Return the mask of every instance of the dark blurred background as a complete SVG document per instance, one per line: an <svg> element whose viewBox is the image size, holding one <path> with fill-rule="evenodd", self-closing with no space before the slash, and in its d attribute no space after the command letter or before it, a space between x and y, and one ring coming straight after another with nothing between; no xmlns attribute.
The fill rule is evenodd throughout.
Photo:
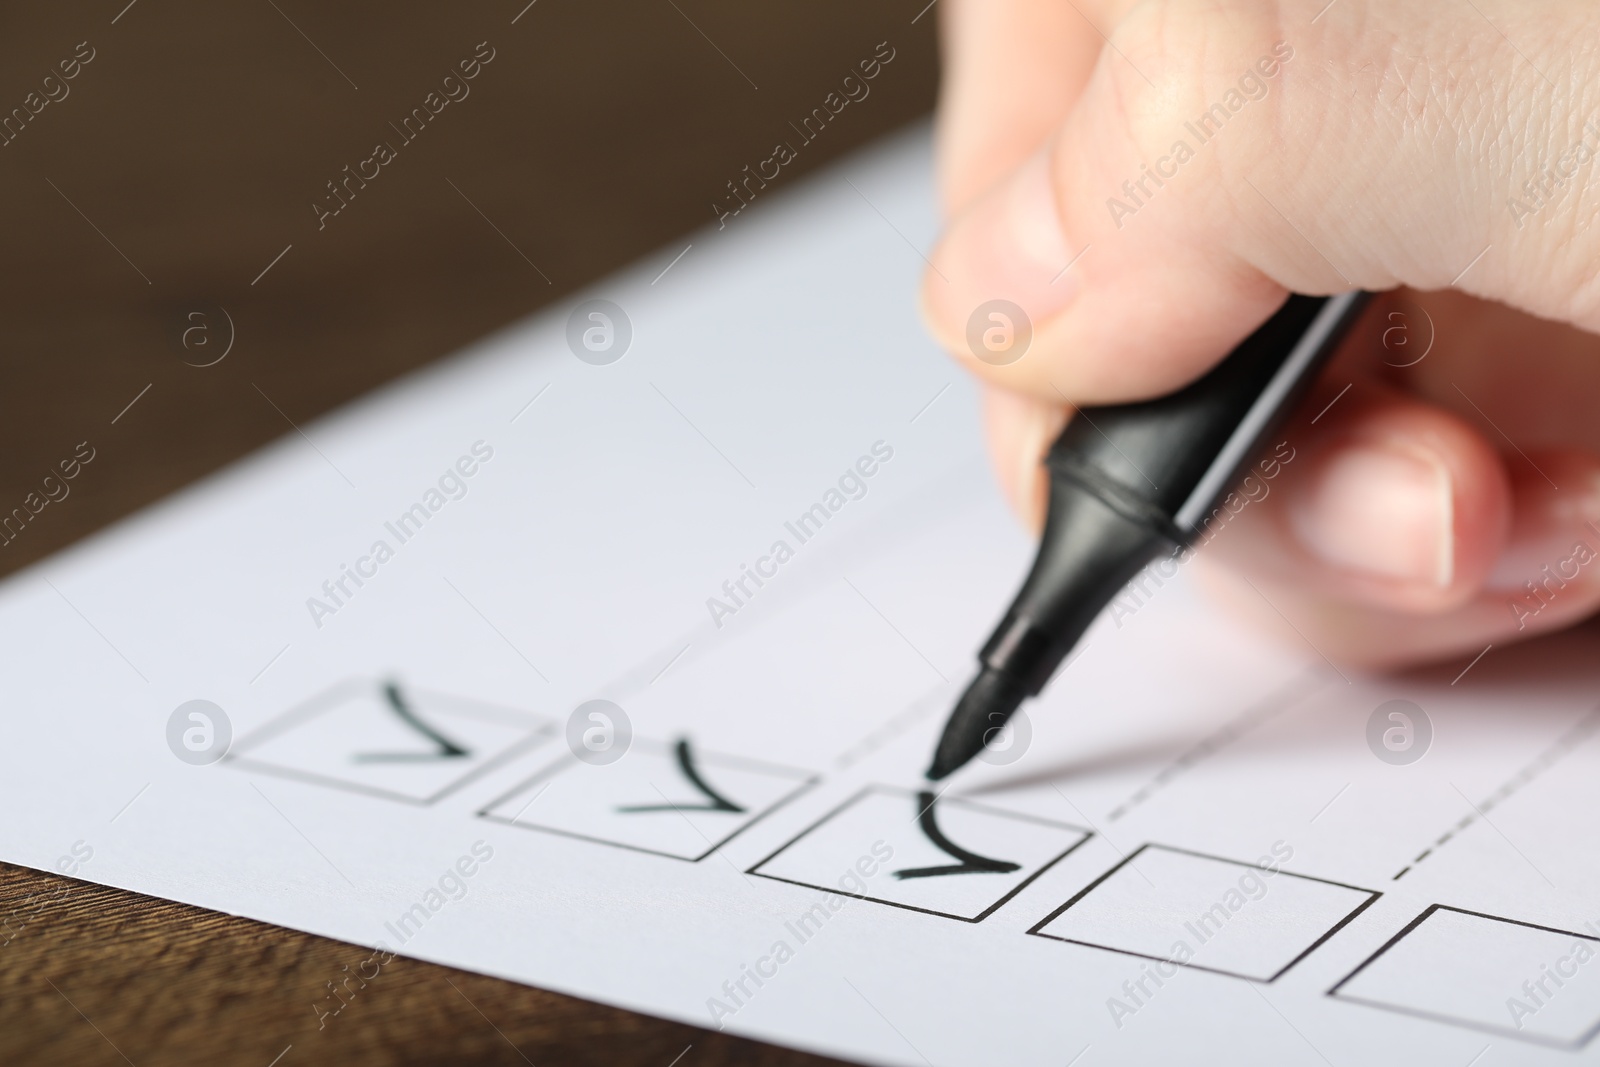
<svg viewBox="0 0 1600 1067"><path fill-rule="evenodd" d="M896 50L863 103L848 107L774 184L778 189L931 109L937 61L929 0L735 3L727 0L469 0L449 5L291 0L96 0L69 4L11 4L0 18L0 120L17 108L0 151L0 318L8 351L0 400L0 514L9 514L83 440L96 459L0 555L0 573L9 573L231 461L338 404L510 322L709 221L729 179L756 162L882 41ZM363 952L332 942L0 864L0 1063L300 1063L637 1063L663 1067L690 1044L678 1066L821 1061L413 961L397 960L364 1000L320 1032L310 1006ZM483 41L495 57L411 144L390 130ZM384 140L399 154L322 230L312 204Z"/></svg>
<svg viewBox="0 0 1600 1067"><path fill-rule="evenodd" d="M231 0L221 3L97 0L74 5L10 5L0 35L0 116L60 92L0 148L0 319L10 353L0 411L0 512L10 512L79 441L89 440L97 456L61 507L50 507L4 552L0 572L9 572L212 470L348 399L479 337L710 221L729 179L756 162L883 40L897 51L862 104L849 106L774 184L778 188L931 109L937 65L928 0L733 3L729 0L474 0L450 4ZM484 41L495 59L408 145L391 129ZM330 201L326 184L371 155L378 140L393 143L399 155L321 230L312 203ZM43 84L60 62L93 51L74 79ZM230 316L236 343L221 364L196 369L226 342Z"/></svg>

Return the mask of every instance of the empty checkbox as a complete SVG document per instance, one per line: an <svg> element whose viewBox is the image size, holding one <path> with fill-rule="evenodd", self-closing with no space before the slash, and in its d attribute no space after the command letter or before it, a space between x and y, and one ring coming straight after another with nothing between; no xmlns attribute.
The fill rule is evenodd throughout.
<svg viewBox="0 0 1600 1067"><path fill-rule="evenodd" d="M965 800L875 785L863 790L756 865L748 872L762 877L969 922L981 921L1090 836L1086 829Z"/></svg>
<svg viewBox="0 0 1600 1067"><path fill-rule="evenodd" d="M568 755L541 769L478 812L481 817L527 829L552 833L682 860L699 861L812 784L816 777L809 771L703 750L686 738L669 744L636 737L622 759L599 766Z"/></svg>
<svg viewBox="0 0 1600 1067"><path fill-rule="evenodd" d="M1366 908L1380 893L1277 869L1283 857L1265 856L1254 864L1157 845L1144 845L1034 926L1029 934L1260 982L1272 982Z"/></svg>
<svg viewBox="0 0 1600 1067"><path fill-rule="evenodd" d="M225 758L235 767L413 803L430 804L554 735L554 722L536 715L467 698L412 688L393 679L353 679L331 688L237 742Z"/></svg>
<svg viewBox="0 0 1600 1067"><path fill-rule="evenodd" d="M1569 1050L1583 1047L1600 1029L1600 940L1592 936L1434 904L1328 992L1335 998Z"/></svg>

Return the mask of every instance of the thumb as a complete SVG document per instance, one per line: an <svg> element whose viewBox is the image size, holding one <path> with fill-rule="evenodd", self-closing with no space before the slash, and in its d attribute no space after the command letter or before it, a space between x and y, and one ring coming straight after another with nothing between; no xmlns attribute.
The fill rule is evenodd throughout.
<svg viewBox="0 0 1600 1067"><path fill-rule="evenodd" d="M1314 294L1361 288L1456 288L1593 330L1600 328L1593 264L1600 259L1600 199L1583 188L1600 150L1600 117L1580 111L1581 87L1600 76L1600 53L1575 45L1600 34L1600 10L1585 0L1496 7L1492 23L1472 5L1339 0L1325 7L1246 0L1128 2L1095 11L1111 34L1066 121L1030 160L972 204L951 226L931 258L921 294L931 328L952 351L995 384L1059 401L1111 403L1166 392L1198 376L1268 316L1290 290Z"/></svg>

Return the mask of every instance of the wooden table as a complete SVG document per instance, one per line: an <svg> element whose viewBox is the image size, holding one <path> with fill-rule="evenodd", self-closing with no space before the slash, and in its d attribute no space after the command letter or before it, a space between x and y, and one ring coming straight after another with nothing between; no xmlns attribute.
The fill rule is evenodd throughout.
<svg viewBox="0 0 1600 1067"><path fill-rule="evenodd" d="M0 40L0 115L24 108L0 137L5 388L0 394L0 514L22 504L52 467L86 440L97 458L0 553L7 574L105 526L355 396L477 338L708 222L729 181L761 160L883 40L896 57L773 184L779 187L929 110L937 74L931 11L919 18L926 0L749 5L726 0L472 0L450 5L244 0L228 3L96 0L84 5L14 5ZM0 864L0 1063L385 1063L799 1064L823 1060L428 964L397 959L321 1028L313 1004L367 952L354 946ZM393 130L459 62L481 51L493 58L410 142ZM382 139L402 146L330 216L327 183L362 167Z"/></svg>

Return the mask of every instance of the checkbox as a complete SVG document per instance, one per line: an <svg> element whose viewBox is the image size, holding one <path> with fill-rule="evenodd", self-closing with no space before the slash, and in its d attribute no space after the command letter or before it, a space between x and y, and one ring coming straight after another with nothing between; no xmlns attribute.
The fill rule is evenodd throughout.
<svg viewBox="0 0 1600 1067"><path fill-rule="evenodd" d="M750 869L749 874L966 922L980 922L1092 835L1082 828L965 800L881 786L864 789Z"/></svg>
<svg viewBox="0 0 1600 1067"><path fill-rule="evenodd" d="M569 755L550 763L483 808L478 816L509 825L696 863L811 786L817 778L812 772L700 749L688 739L667 743L635 736L625 756L614 762L598 766Z"/></svg>
<svg viewBox="0 0 1600 1067"><path fill-rule="evenodd" d="M1380 893L1280 870L1270 855L1254 864L1147 843L1035 925L1029 934L1259 982L1274 981L1374 902Z"/></svg>
<svg viewBox="0 0 1600 1067"><path fill-rule="evenodd" d="M1589 935L1433 904L1327 993L1330 997L1544 1045L1575 1050L1587 1044L1600 1029L1600 939Z"/></svg>
<svg viewBox="0 0 1600 1067"><path fill-rule="evenodd" d="M235 767L415 804L430 804L555 735L555 723L544 717L467 698L413 688L391 679L352 679L323 692L236 742L224 760Z"/></svg>

